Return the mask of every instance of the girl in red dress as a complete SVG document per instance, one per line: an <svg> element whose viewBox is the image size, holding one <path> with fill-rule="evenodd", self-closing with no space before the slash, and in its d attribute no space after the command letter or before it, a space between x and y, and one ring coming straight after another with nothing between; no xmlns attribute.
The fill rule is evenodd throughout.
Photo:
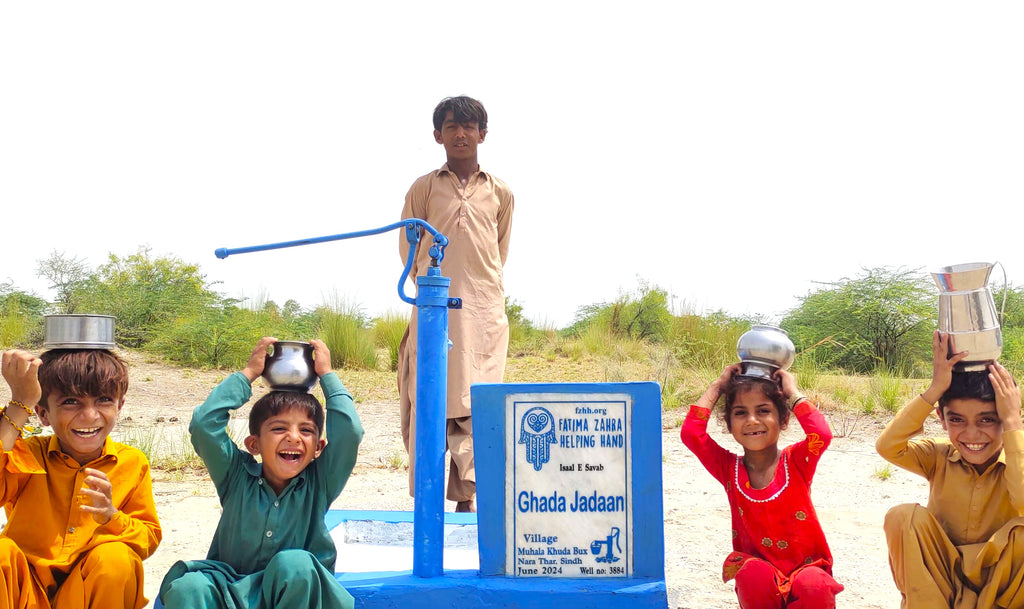
<svg viewBox="0 0 1024 609"><path fill-rule="evenodd" d="M817 463L833 437L826 421L818 409L798 392L794 376L783 370L776 371L772 379L742 376L739 363L728 366L690 410L681 429L682 442L696 455L707 470L725 487L731 510L733 550L723 565L723 581L734 580L741 609L834 609L835 595L844 588L831 577L832 556L810 498L810 487ZM724 394L724 419L728 430L743 448L743 455L734 454L719 445L706 433L711 410ZM778 448L779 432L787 426L791 409L806 434L805 439L783 449Z"/></svg>

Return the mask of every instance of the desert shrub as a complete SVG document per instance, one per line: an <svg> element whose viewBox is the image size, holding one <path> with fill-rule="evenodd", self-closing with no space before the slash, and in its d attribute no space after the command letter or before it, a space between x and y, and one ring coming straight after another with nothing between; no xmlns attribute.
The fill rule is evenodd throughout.
<svg viewBox="0 0 1024 609"><path fill-rule="evenodd" d="M800 304L782 320L781 325L788 333L799 351L816 345L823 365L856 372L870 372L877 368L911 373L922 358L930 358L931 334L935 326L936 298L934 287L926 275L916 270L882 267L864 270L860 276L829 283L803 297Z"/></svg>
<svg viewBox="0 0 1024 609"><path fill-rule="evenodd" d="M318 321L317 335L324 341L331 352L332 368L377 369L377 353L373 334L367 327L367 321L360 307L337 300L333 303L319 308L316 313Z"/></svg>
<svg viewBox="0 0 1024 609"><path fill-rule="evenodd" d="M146 350L158 353L173 362L188 366L206 368L240 368L245 365L257 341L264 336L275 336L283 340L293 338L304 333L295 330L282 318L267 311L252 311L229 304L221 307L211 307L186 317L180 317L161 327L146 346Z"/></svg>
<svg viewBox="0 0 1024 609"><path fill-rule="evenodd" d="M409 323L409 317L398 312L390 311L384 315L375 319L373 325L374 340L377 347L385 349L388 357L388 364L391 371L397 371L400 344Z"/></svg>
<svg viewBox="0 0 1024 609"><path fill-rule="evenodd" d="M749 321L731 317L720 311L703 315L685 312L672 318L666 343L673 349L681 365L715 371L715 376L727 365L737 361L736 345L740 336L750 328Z"/></svg>
<svg viewBox="0 0 1024 609"><path fill-rule="evenodd" d="M590 328L595 326L606 332L619 337L656 342L662 342L668 333L672 318L668 302L667 291L642 281L636 291L622 294L613 302L592 304L578 308L573 325L566 330L572 335L581 335Z"/></svg>
<svg viewBox="0 0 1024 609"><path fill-rule="evenodd" d="M102 265L83 282L74 294L77 310L85 312L116 316L117 341L129 347L139 347L147 343L161 327L180 319L195 318L220 301L219 296L209 288L197 265L188 264L174 257L152 257L149 248L140 248L136 253L123 258L110 254L107 263Z"/></svg>
<svg viewBox="0 0 1024 609"><path fill-rule="evenodd" d="M8 283L0 284L0 348L27 347L38 345L42 340L43 316L47 303L42 299L31 294L16 290Z"/></svg>

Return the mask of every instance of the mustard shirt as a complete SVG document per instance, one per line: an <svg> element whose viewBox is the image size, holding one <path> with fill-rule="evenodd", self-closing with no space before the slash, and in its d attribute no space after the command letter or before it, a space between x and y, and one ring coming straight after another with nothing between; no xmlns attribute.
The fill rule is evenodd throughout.
<svg viewBox="0 0 1024 609"><path fill-rule="evenodd" d="M144 559L154 552L162 537L154 501L149 463L142 451L113 441L108 437L98 458L84 465L62 452L56 435L16 440L12 450L0 452L0 501L7 512L8 521L1 536L13 539L24 553L50 597L79 558L98 545L110 542L122 542ZM76 508L90 499L79 491L84 485L86 467L105 472L112 486L112 502L118 511L107 524L99 525L89 513Z"/></svg>
<svg viewBox="0 0 1024 609"><path fill-rule="evenodd" d="M927 509L936 519L954 544L960 546L985 542L1008 521L1024 514L1024 431L1016 430L1002 433L1003 448L996 462L981 474L965 460L947 438L910 439L923 431L923 423L935 408L918 395L904 406L889 423L876 442L876 450L887 461L926 478L930 487Z"/></svg>

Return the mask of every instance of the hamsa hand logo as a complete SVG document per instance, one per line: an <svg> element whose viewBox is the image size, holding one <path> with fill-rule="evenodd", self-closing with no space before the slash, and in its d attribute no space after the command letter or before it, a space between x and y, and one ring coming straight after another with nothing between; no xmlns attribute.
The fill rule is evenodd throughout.
<svg viewBox="0 0 1024 609"><path fill-rule="evenodd" d="M554 428L554 418L548 410L540 406L531 408L525 412L521 420L521 431L518 443L525 445L526 453L526 460L531 463L536 471L540 471L543 465L550 460L550 445L557 442L557 437Z"/></svg>

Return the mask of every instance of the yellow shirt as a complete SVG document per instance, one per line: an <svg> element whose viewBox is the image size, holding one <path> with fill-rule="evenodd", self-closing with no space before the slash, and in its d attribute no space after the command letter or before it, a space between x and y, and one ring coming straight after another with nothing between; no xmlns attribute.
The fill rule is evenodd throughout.
<svg viewBox="0 0 1024 609"><path fill-rule="evenodd" d="M1002 433L1003 448L996 463L979 475L974 466L965 461L947 438L910 440L913 435L923 432L923 423L935 408L919 396L904 405L875 442L878 453L889 462L926 478L930 486L927 508L941 525L952 542L958 546L985 542L1004 524L1012 518L1024 515L1024 431L1016 430Z"/></svg>
<svg viewBox="0 0 1024 609"><path fill-rule="evenodd" d="M162 537L154 501L148 461L139 450L107 439L100 457L83 466L62 452L55 435L16 440L12 450L0 452L0 501L7 512L8 522L1 535L14 540L26 555L41 583L51 598L62 579L82 555L103 542L123 542L144 559L154 552ZM90 501L80 490L84 484L86 466L104 472L111 482L113 504L119 511L107 524L99 525L90 514L76 507Z"/></svg>

